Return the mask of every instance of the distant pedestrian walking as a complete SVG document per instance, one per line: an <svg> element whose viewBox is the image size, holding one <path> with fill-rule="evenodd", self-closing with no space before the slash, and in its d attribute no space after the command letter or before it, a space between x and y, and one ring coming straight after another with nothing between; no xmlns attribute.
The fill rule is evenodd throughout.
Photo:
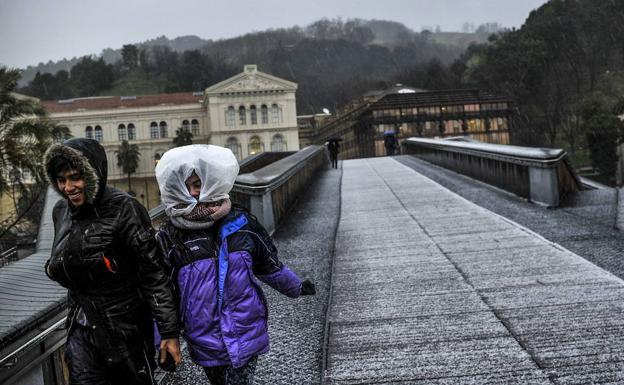
<svg viewBox="0 0 624 385"><path fill-rule="evenodd" d="M192 360L201 366L212 385L252 385L258 355L269 351L268 319L267 303L258 279L283 294L292 298L315 294L314 284L308 280L303 281L277 258L277 250L270 236L256 218L243 208L232 204L228 196L239 170L238 162L230 150L212 145L190 145L169 150L161 158L156 168L156 175L168 220L157 234L179 296L180 316L184 323L183 335L188 344Z"/></svg>
<svg viewBox="0 0 624 385"><path fill-rule="evenodd" d="M384 144L386 151L386 155L390 156L394 155L398 147L398 141L394 132L395 131L387 131L385 132L384 133Z"/></svg>
<svg viewBox="0 0 624 385"><path fill-rule="evenodd" d="M338 154L340 150L340 146L339 141L342 139L333 138L328 141L328 149L329 151L332 168L337 168L337 166Z"/></svg>

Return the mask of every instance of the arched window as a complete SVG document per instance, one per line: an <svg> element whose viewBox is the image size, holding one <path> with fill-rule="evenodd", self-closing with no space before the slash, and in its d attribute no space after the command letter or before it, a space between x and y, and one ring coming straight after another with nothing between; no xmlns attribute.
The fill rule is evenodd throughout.
<svg viewBox="0 0 624 385"><path fill-rule="evenodd" d="M261 123L263 124L267 124L268 122L268 109L266 105L262 105L261 108Z"/></svg>
<svg viewBox="0 0 624 385"><path fill-rule="evenodd" d="M237 159L240 159L240 145L238 141L235 137L229 137L226 143L226 148L230 149Z"/></svg>
<svg viewBox="0 0 624 385"><path fill-rule="evenodd" d="M120 124L118 127L118 139L119 141L123 141L128 139L126 126L124 124Z"/></svg>
<svg viewBox="0 0 624 385"><path fill-rule="evenodd" d="M159 130L157 122L151 122L150 125L150 138L159 138Z"/></svg>
<svg viewBox="0 0 624 385"><path fill-rule="evenodd" d="M98 125L96 125L94 131L94 139L99 142L102 142L103 140L103 135L102 128Z"/></svg>
<svg viewBox="0 0 624 385"><path fill-rule="evenodd" d="M263 151L263 144L258 136L254 136L250 138L249 145L249 154L252 155L259 153Z"/></svg>
<svg viewBox="0 0 624 385"><path fill-rule="evenodd" d="M199 127L199 123L197 119L193 119L191 122L191 127L192 133L194 136L198 136L200 132Z"/></svg>
<svg viewBox="0 0 624 385"><path fill-rule="evenodd" d="M256 125L258 123L257 118L257 110L255 105L251 105L250 108L250 117L251 123L252 125Z"/></svg>
<svg viewBox="0 0 624 385"><path fill-rule="evenodd" d="M85 129L85 137L88 139L93 139L93 128L91 126L87 126Z"/></svg>
<svg viewBox="0 0 624 385"><path fill-rule="evenodd" d="M167 138L168 136L168 127L166 122L165 121L161 121L159 125L160 131L160 137L163 138Z"/></svg>
<svg viewBox="0 0 624 385"><path fill-rule="evenodd" d="M271 107L271 122L274 123L279 123L280 121L280 113L279 108L277 104L273 104Z"/></svg>
<svg viewBox="0 0 624 385"><path fill-rule="evenodd" d="M239 109L239 123L242 127L242 125L246 125L246 110L244 106L240 106Z"/></svg>
<svg viewBox="0 0 624 385"><path fill-rule="evenodd" d="M128 140L135 140L136 138L136 129L134 125L135 124L129 123L127 127L128 136Z"/></svg>
<svg viewBox="0 0 624 385"><path fill-rule="evenodd" d="M234 127L235 125L235 110L233 106L229 106L226 113L226 126L230 127Z"/></svg>
<svg viewBox="0 0 624 385"><path fill-rule="evenodd" d="M273 136L271 143L271 151L286 151L286 143L284 140L283 136L281 134L277 134Z"/></svg>
<svg viewBox="0 0 624 385"><path fill-rule="evenodd" d="M189 122L188 120L183 120L182 123L181 127L183 130L190 131L190 127Z"/></svg>

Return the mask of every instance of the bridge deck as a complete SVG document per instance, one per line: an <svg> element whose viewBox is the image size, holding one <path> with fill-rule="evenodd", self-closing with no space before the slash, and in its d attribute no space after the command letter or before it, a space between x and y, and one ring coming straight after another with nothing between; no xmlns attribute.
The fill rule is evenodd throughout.
<svg viewBox="0 0 624 385"><path fill-rule="evenodd" d="M389 158L344 161L341 216L336 237L326 378L328 383L339 384L543 384L622 383L624 379L624 282L573 253L510 221L467 201L425 177Z"/></svg>
<svg viewBox="0 0 624 385"><path fill-rule="evenodd" d="M341 181L341 170L327 170L307 189L275 234L282 260L303 276L313 278L317 284L317 296L291 300L269 290L271 352L260 358L256 384L314 384L320 382L320 368L326 364L325 380L329 384L624 384L624 281L572 253L511 221L467 201L390 157L345 161ZM7 338L17 331L15 323L24 328L34 314L62 304L64 291L45 277L42 267L50 246L51 236L41 233L37 254L2 269L0 284L4 291L0 299L0 337ZM201 370L190 363L187 355L183 368L163 380L163 384L208 384ZM329 305L328 357L323 358L325 311ZM15 300L22 291L38 298L34 301ZM539 210L548 223L559 211ZM329 296L329 284L334 234L332 289Z"/></svg>

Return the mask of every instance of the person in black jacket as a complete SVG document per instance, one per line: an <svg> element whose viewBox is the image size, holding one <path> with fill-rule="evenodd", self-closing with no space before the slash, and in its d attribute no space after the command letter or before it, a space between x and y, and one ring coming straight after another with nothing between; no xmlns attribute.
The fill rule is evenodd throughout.
<svg viewBox="0 0 624 385"><path fill-rule="evenodd" d="M338 155L340 148L339 139L330 139L328 142L327 146L330 156L331 164L332 168L337 168L338 160Z"/></svg>
<svg viewBox="0 0 624 385"><path fill-rule="evenodd" d="M64 198L57 203L53 211L55 234L51 256L45 267L48 276L69 290L69 310L67 320L68 337L66 342L65 357L69 370L71 384L107 384L112 385L153 384L154 354L154 318L163 339L160 345L160 361L164 362L169 354L178 365L181 359L178 337L181 327L171 283L163 268L163 258L155 239L155 234L145 208L129 195L106 186L107 164L105 150L96 140L75 138L51 146L45 154L44 163L50 183Z"/></svg>

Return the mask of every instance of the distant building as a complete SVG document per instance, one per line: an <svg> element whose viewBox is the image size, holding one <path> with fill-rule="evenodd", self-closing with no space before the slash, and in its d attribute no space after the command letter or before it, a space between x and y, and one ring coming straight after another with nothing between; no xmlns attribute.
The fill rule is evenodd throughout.
<svg viewBox="0 0 624 385"><path fill-rule="evenodd" d="M466 136L479 141L490 143L509 144L509 131L513 112L511 100L484 91L472 89L458 90L426 91L398 85L388 90L367 93L347 106L333 117L325 121L320 127L314 142L321 143L332 137L342 138L341 154L345 159L386 155L383 143L384 132L395 132L398 139L402 140L411 137L435 137Z"/></svg>
<svg viewBox="0 0 624 385"><path fill-rule="evenodd" d="M297 116L297 120L299 139L300 147L303 148L312 144L313 144L316 137L319 133L319 128L331 115L328 111L323 113L319 113L307 115L303 115Z"/></svg>
<svg viewBox="0 0 624 385"><path fill-rule="evenodd" d="M117 165L116 152L124 139L138 146L141 156L138 171L131 176L139 182L131 184L138 198L150 209L160 202L154 175L154 167L164 152L173 147L173 140L179 128L193 132L193 143L210 143L230 148L239 160L261 151L297 151L299 147L296 114L295 83L258 71L256 65L245 65L243 72L210 87L206 91L139 96L102 96L43 102L52 119L61 124L68 126L73 136L92 138L101 142L106 151L109 162L108 175L112 185L125 189L126 177Z"/></svg>

